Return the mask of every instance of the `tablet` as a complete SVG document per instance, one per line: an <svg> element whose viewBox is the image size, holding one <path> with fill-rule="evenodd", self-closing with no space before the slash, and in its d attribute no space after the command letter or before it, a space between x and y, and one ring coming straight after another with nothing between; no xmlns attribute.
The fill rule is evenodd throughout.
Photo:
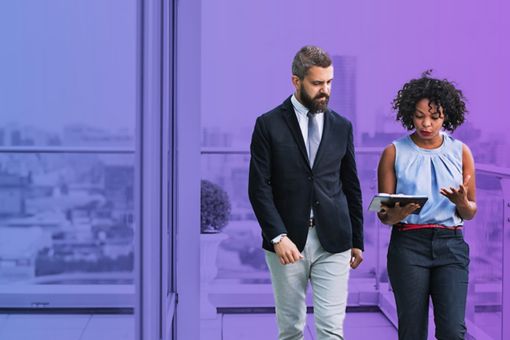
<svg viewBox="0 0 510 340"><path fill-rule="evenodd" d="M402 207L410 203L416 203L421 206L411 214L419 214L422 208L428 199L428 196L414 195L394 194L378 193L373 197L369 207L369 211L380 211L381 207L381 203L384 203L392 208L398 201Z"/></svg>

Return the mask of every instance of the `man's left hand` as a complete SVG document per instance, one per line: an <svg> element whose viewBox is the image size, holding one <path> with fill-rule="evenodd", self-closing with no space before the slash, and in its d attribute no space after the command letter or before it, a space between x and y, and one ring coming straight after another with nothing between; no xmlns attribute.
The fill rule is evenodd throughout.
<svg viewBox="0 0 510 340"><path fill-rule="evenodd" d="M352 269L356 269L360 264L363 260L363 253L361 249L357 248L352 248L351 251L351 256L350 265Z"/></svg>

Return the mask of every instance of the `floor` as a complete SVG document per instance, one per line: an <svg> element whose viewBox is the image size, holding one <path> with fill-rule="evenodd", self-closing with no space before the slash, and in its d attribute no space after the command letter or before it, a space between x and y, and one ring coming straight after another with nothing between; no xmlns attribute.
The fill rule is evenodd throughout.
<svg viewBox="0 0 510 340"><path fill-rule="evenodd" d="M0 339L5 340L122 340L134 340L134 319L132 315L65 315L43 314L0 314Z"/></svg>
<svg viewBox="0 0 510 340"><path fill-rule="evenodd" d="M2 314L0 318L0 339L4 340L134 340L134 320L132 315L56 315L34 314ZM231 314L223 316L223 340L247 340L276 339L277 335L274 314ZM345 338L358 340L369 339L387 340L396 339L396 330L381 313L348 313L345 322ZM305 339L310 340L315 339L313 321L313 315L309 314L308 318Z"/></svg>
<svg viewBox="0 0 510 340"><path fill-rule="evenodd" d="M274 314L254 314L250 315L225 315L223 318L223 340L242 340L277 339L277 332ZM366 339L391 340L397 339L397 331L381 313L348 313L344 325L344 335L345 339L351 339L362 340ZM309 314L307 320L307 326L305 332L305 340L316 340L313 322L313 315Z"/></svg>

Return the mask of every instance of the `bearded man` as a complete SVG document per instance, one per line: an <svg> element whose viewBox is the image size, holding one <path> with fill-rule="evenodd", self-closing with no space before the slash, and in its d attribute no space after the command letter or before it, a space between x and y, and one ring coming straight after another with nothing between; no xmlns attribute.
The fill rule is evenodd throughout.
<svg viewBox="0 0 510 340"><path fill-rule="evenodd" d="M280 340L302 340L306 316L306 292L310 281L313 292L315 327L317 331L317 339L343 339L343 325L347 300L348 279L350 268L356 268L362 262L363 240L363 220L360 184L357 174L354 151L352 125L348 120L328 108L334 71L331 59L325 51L316 46L305 46L296 55L292 64L292 82L296 92L277 107L257 118L251 142L251 155L249 179L249 197L256 216L261 227L266 259L271 275Z"/></svg>

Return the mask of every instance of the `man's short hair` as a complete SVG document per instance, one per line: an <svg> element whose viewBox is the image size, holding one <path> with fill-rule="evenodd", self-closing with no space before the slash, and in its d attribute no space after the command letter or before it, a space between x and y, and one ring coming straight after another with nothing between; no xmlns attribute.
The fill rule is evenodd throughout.
<svg viewBox="0 0 510 340"><path fill-rule="evenodd" d="M304 79L308 71L312 66L316 66L324 68L331 66L332 64L331 58L329 56L324 50L316 46L309 46L311 45L302 47L295 56L292 65L292 74L296 76L301 79Z"/></svg>

